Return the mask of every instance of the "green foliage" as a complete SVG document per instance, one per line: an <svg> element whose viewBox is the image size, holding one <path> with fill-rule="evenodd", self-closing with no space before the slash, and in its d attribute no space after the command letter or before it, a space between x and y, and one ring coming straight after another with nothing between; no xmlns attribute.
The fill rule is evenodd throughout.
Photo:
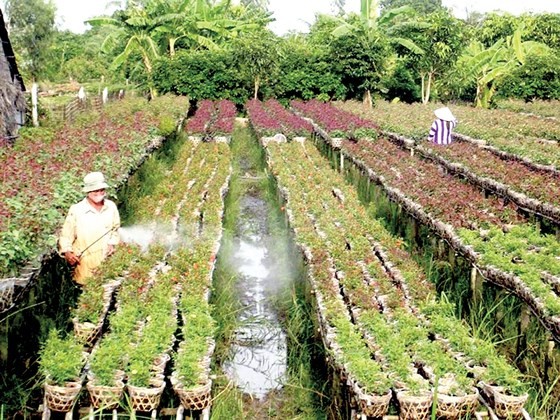
<svg viewBox="0 0 560 420"><path fill-rule="evenodd" d="M25 75L34 80L39 80L44 78L44 74L45 68L49 59L48 50L52 42L55 31L55 20L56 8L53 2L46 2L42 0L7 0L6 7L10 29L10 38L15 51L22 55L23 60L19 60L20 71L23 71Z"/></svg>
<svg viewBox="0 0 560 420"><path fill-rule="evenodd" d="M158 126L158 131L159 135L166 137L170 136L171 135L175 132L176 128L176 124L174 120L169 116L165 115L160 118L160 120Z"/></svg>
<svg viewBox="0 0 560 420"><path fill-rule="evenodd" d="M325 100L345 98L346 88L342 83L339 75L334 70L332 64L328 59L326 48L316 46L305 38L295 36L285 40L281 44L279 70L270 90L271 96L288 101L292 99L302 99L307 100L322 96Z"/></svg>
<svg viewBox="0 0 560 420"><path fill-rule="evenodd" d="M5 275L16 275L19 267L33 255L34 250L32 243L31 238L16 226L10 226L9 228L0 232L0 268L0 274Z"/></svg>
<svg viewBox="0 0 560 420"><path fill-rule="evenodd" d="M409 67L405 59L399 59L390 73L383 79L384 90L383 95L386 99L390 100L397 98L405 102L410 103L418 101L421 99L421 95L420 88L415 80L416 78L414 72Z"/></svg>
<svg viewBox="0 0 560 420"><path fill-rule="evenodd" d="M82 346L76 342L73 335L69 336L65 338L61 338L59 332L55 329L51 329L47 339L41 348L39 361L41 372L50 383L62 385L66 382L75 380L79 377L84 362L82 352Z"/></svg>
<svg viewBox="0 0 560 420"><path fill-rule="evenodd" d="M413 8L419 15L431 13L443 8L441 0L381 0L380 5L382 9L382 13L387 10L393 9L404 6L409 6Z"/></svg>
<svg viewBox="0 0 560 420"><path fill-rule="evenodd" d="M544 55L532 55L528 56L526 62L511 72L500 84L497 89L497 95L504 98L509 98L513 97L522 99L526 101L537 99L560 99L560 59L555 52Z"/></svg>
<svg viewBox="0 0 560 420"><path fill-rule="evenodd" d="M246 78L253 82L253 97L257 98L260 86L269 82L274 76L277 70L278 57L278 41L275 35L271 31L265 30L255 31L246 36L235 39L231 46L233 53L234 60L233 64L237 71L244 73Z"/></svg>
<svg viewBox="0 0 560 420"><path fill-rule="evenodd" d="M156 89L162 93L175 93L181 95L186 95L195 100L204 99L229 99L238 104L244 103L251 93L251 81L240 78L238 69L233 66L233 53L225 51L200 51L194 52L180 51L172 58L162 58L155 63L152 80Z"/></svg>

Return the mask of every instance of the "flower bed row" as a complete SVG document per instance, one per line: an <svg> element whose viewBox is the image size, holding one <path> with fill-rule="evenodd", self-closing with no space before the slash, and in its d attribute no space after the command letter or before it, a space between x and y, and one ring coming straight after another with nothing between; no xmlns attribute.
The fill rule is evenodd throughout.
<svg viewBox="0 0 560 420"><path fill-rule="evenodd" d="M474 185L510 200L525 211L538 215L560 225L560 196L556 187L560 187L560 173L556 174L549 171L539 171L534 168L530 169L520 162L503 160L490 152L482 150L471 144L462 142L453 144L444 148L434 148L420 144L415 145L413 140L391 133L386 133L387 137L403 148L412 149L424 158L431 160L445 168L449 172L462 177ZM518 191L524 191L530 195L523 193ZM540 198L532 198L536 196Z"/></svg>
<svg viewBox="0 0 560 420"><path fill-rule="evenodd" d="M374 139L378 138L379 126L370 120L364 119L353 114L342 110L329 103L322 102L317 100L304 101L294 100L291 104L292 109L311 119L321 126L328 134L331 138L340 139L338 138L358 139L365 138Z"/></svg>
<svg viewBox="0 0 560 420"><path fill-rule="evenodd" d="M284 135L286 139L291 140L300 137L309 138L313 130L312 125L307 121L285 109L277 100L271 99L264 102L254 99L247 102L245 106L252 126L259 138L268 138L280 134Z"/></svg>
<svg viewBox="0 0 560 420"><path fill-rule="evenodd" d="M410 258L403 256L403 251L378 223L370 223L354 192L344 185L344 180L332 172L316 151L302 149L296 144L269 147L269 160L287 199L289 219L310 263L320 309L319 315L326 343L355 386L362 410L367 413L367 402L360 395L368 392L382 395L388 380L397 391L404 387L415 396L424 395L423 408L415 407L425 415L431 411L433 380L429 375L419 376L418 366L412 366L413 362L432 367L433 375L456 374L452 381L448 375L446 394L459 392L449 388L464 380L463 386L472 391L473 381L467 377L466 370L442 344L428 339L428 322L423 328L418 327L419 319L401 308L412 308L411 300L425 301L433 290ZM373 254L371 241L380 240L389 245L387 252L379 251L385 256L390 255L396 263L387 261L382 265L379 258ZM370 367L370 375L365 375L359 358L349 362L347 352L354 357L360 356L371 361L370 351L375 351L375 359L379 366ZM487 380L495 380L496 366L508 366L490 349L494 358L486 372ZM399 391L401 416L405 418L415 418L402 398L405 394ZM399 269L391 269L397 272L393 278L387 274L388 268L396 266L402 267L401 283L395 287L395 278L399 277ZM355 341L348 341L348 331L355 331ZM360 335L365 336L368 350L363 350L364 342ZM511 392L517 384L514 371ZM474 403L472 399L466 410L472 410ZM350 306L352 316L344 316ZM386 332L392 338L382 337L382 331ZM408 282L414 286L406 292ZM409 338L400 341L396 337ZM438 392L444 393L442 385Z"/></svg>
<svg viewBox="0 0 560 420"><path fill-rule="evenodd" d="M223 196L229 177L229 148L225 145L202 144L197 147L186 142L172 170L178 175L173 179L167 178L154 190L153 195L160 198L152 216L159 218L161 224L154 226L155 230L166 224L172 226L164 233L172 239L150 247L147 253L139 253L132 257L125 251L121 263L112 265L127 269L117 296L117 310L109 316L110 331L94 346L89 363L90 380L88 387L93 405L97 408L114 408L121 399L125 380L134 411L149 411L157 409L165 384L162 374L170 357L177 328L177 305L183 320L183 326L178 335L180 351L174 355L173 385L184 406L189 400L182 397L194 388L198 389L187 408L196 410L206 408L210 402L210 386L207 362L212 350L213 322L209 315L208 298L213 267L221 230L221 216L223 212ZM135 204L141 207L155 197L147 196ZM201 214L205 215L202 229L198 228ZM203 394L198 388L201 380L205 380ZM110 271L113 259L102 269ZM144 210L141 217L148 218ZM48 341L44 349L51 348ZM67 338L70 343L76 338ZM131 263L126 267L125 259Z"/></svg>
<svg viewBox="0 0 560 420"><path fill-rule="evenodd" d="M497 150L492 151L461 135L454 136L461 140L443 148L435 148L428 144L418 143L395 134L386 133L391 139L395 139L400 145L409 148L413 147L424 156L441 164L451 171L465 177L471 182L502 196L508 197L519 206L533 212L541 214L560 224L560 196L558 192L560 185L560 172L554 169L524 162L517 156L505 156ZM363 116L373 118L376 112L367 112L355 104L340 104L344 109L353 110L361 110ZM394 121L393 126L398 134L405 132L409 129L404 122L400 126Z"/></svg>
<svg viewBox="0 0 560 420"><path fill-rule="evenodd" d="M560 100L541 100L537 99L529 102L522 100L510 98L510 99L499 101L497 104L498 109L503 109L519 113L523 113L544 118L560 118Z"/></svg>
<svg viewBox="0 0 560 420"><path fill-rule="evenodd" d="M209 100L202 100L194 116L186 122L184 129L192 141L211 140L222 141L229 142L233 131L234 123L237 112L234 103L228 100L213 101Z"/></svg>
<svg viewBox="0 0 560 420"><path fill-rule="evenodd" d="M543 323L558 338L560 316L560 301L549 282L543 280L543 266L552 277L560 274L560 262L556 258L560 251L557 241L550 235L542 235L532 226L522 222L514 209L495 198L485 198L470 186L448 175L440 174L436 165L413 157L386 139L380 139L375 142L362 142L358 144L348 141L343 143L343 155L352 161L372 179L383 187L391 199L402 204L408 212L433 229L481 270L487 279L515 293L529 304L532 310ZM471 193L463 194L464 189L472 189Z"/></svg>
<svg viewBox="0 0 560 420"><path fill-rule="evenodd" d="M85 115L73 125L66 126L57 132L43 128L39 129L33 128L22 130L21 135L13 148L0 150L0 165L2 169L2 181L0 191L0 276L16 274L21 266L31 259L54 247L56 239L53 234L61 223L69 206L81 196L81 179L87 172L101 170L116 185L121 185L128 176L163 138L157 134L168 133L166 125L174 125L185 108L183 99L162 97L148 103L135 98L108 104L100 114L96 113Z"/></svg>
<svg viewBox="0 0 560 420"><path fill-rule="evenodd" d="M556 121L553 128L549 127L551 123L542 124L542 119L520 115L515 113L502 110L485 110L462 106L453 106L452 109L459 122L455 130L457 134L455 138L475 143L485 149L510 160L518 160L529 166L535 166L542 170L557 169L560 165L560 151L556 140L549 139L559 139L560 123ZM365 118L378 122L383 130L400 134L419 141L426 140L430 125L434 118L433 110L439 106L429 107L419 104L390 103L378 101L373 109L367 110L360 104L356 102L336 103L337 107Z"/></svg>

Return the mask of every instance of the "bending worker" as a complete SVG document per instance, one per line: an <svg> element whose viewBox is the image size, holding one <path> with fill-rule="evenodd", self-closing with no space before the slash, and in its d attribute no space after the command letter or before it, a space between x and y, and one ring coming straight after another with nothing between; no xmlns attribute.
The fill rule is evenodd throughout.
<svg viewBox="0 0 560 420"><path fill-rule="evenodd" d="M427 138L436 145L449 145L452 141L452 130L457 125L457 121L448 107L445 107L434 110L436 117L431 127Z"/></svg>
<svg viewBox="0 0 560 420"><path fill-rule="evenodd" d="M120 218L116 203L106 198L106 191L108 187L102 172L93 172L84 176L83 192L87 194L83 200L71 206L62 228L59 240L60 253L74 269L74 280L81 285L85 284L87 278L92 276L92 271L101 264L104 259L113 253L120 240L118 229L120 225Z"/></svg>

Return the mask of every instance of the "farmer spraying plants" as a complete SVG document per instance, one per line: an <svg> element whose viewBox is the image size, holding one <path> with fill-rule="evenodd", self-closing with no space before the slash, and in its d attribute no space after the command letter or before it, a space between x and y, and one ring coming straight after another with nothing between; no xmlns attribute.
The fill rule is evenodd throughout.
<svg viewBox="0 0 560 420"><path fill-rule="evenodd" d="M106 191L107 185L102 172L93 172L85 175L83 191L87 195L83 200L71 206L62 228L59 240L60 253L74 269L73 275L74 281L80 285L84 285L88 277L92 276L92 271L101 264L104 259L115 251L115 247L120 241L118 230L120 226L120 218L116 203L106 198Z"/></svg>
<svg viewBox="0 0 560 420"><path fill-rule="evenodd" d="M444 107L435 110L434 113L437 117L430 129L428 139L436 145L449 145L452 141L452 130L457 125L457 121L448 107Z"/></svg>

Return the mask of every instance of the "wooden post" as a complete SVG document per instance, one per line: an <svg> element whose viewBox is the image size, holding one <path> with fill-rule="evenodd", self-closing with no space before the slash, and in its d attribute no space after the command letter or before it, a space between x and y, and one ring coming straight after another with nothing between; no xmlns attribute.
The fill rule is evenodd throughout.
<svg viewBox="0 0 560 420"><path fill-rule="evenodd" d="M177 410L176 419L177 420L183 420L184 414L184 408L181 404Z"/></svg>
<svg viewBox="0 0 560 420"><path fill-rule="evenodd" d="M31 92L32 102L32 116L33 124L36 128L37 127L39 126L38 117L38 85L37 83L33 83Z"/></svg>
<svg viewBox="0 0 560 420"><path fill-rule="evenodd" d="M477 268L473 265L471 272L471 292L473 303L479 302L482 297L482 291L483 279L481 275L479 275Z"/></svg>
<svg viewBox="0 0 560 420"><path fill-rule="evenodd" d="M547 353L545 357L544 378L544 383L548 383L551 379L550 370L553 366L554 355L555 343L554 339L550 336L548 342L548 349Z"/></svg>
<svg viewBox="0 0 560 420"><path fill-rule="evenodd" d="M343 173L344 169L344 156L341 150L340 155L340 172Z"/></svg>
<svg viewBox="0 0 560 420"><path fill-rule="evenodd" d="M202 412L202 420L209 420L210 418L210 407L206 407Z"/></svg>
<svg viewBox="0 0 560 420"><path fill-rule="evenodd" d="M47 405L47 401L46 396L44 396L43 403L43 407L42 420L46 420L50 419L51 415L51 412Z"/></svg>
<svg viewBox="0 0 560 420"><path fill-rule="evenodd" d="M517 354L521 354L525 349L527 345L526 334L531 318L530 310L527 304L523 303L521 309L519 324L517 344L517 351L516 349Z"/></svg>

